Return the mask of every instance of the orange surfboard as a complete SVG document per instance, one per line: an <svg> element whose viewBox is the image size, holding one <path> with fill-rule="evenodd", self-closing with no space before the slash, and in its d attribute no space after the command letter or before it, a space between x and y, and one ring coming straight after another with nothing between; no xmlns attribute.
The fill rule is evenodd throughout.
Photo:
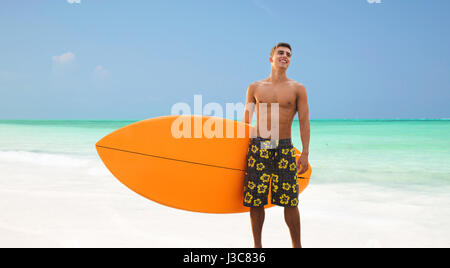
<svg viewBox="0 0 450 268"><path fill-rule="evenodd" d="M117 130L101 139L96 145L97 152L106 166L115 177L133 191L155 202L171 207L195 212L212 213L235 213L246 212L250 209L243 206L243 192L244 176L246 165L246 156L250 139L249 131L250 126L241 122L214 117L200 116L187 116L183 115L160 117L137 122ZM300 193L308 186L311 170L310 166L305 174L299 174L299 189ZM298 158L300 153L296 148ZM266 207L273 207L270 203Z"/></svg>

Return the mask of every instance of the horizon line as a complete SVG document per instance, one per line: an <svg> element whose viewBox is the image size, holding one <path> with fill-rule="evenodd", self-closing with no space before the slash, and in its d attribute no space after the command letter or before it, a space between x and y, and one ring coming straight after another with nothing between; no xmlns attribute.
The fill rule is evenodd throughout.
<svg viewBox="0 0 450 268"><path fill-rule="evenodd" d="M428 121L437 120L445 121L450 120L450 118L310 118L309 121L344 121L344 120L348 121L352 120L359 121L423 121L430 120ZM86 119L4 119L0 118L0 121L141 121L153 118L158 118L156 117L148 117L150 118L136 119L92 119L94 118ZM299 121L297 118L292 121ZM235 120L236 121L242 121L240 120Z"/></svg>

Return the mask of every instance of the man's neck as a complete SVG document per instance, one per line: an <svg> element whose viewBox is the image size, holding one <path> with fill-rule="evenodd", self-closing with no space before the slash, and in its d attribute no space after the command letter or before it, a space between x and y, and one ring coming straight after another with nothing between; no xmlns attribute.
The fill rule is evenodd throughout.
<svg viewBox="0 0 450 268"><path fill-rule="evenodd" d="M273 83L278 83L283 82L288 80L288 79L286 75L286 70L284 69L276 69L272 68L271 71L269 78L269 82L270 81Z"/></svg>

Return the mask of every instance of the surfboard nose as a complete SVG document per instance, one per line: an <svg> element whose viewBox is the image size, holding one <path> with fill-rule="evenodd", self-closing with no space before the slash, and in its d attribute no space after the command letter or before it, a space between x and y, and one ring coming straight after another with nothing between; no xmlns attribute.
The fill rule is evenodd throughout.
<svg viewBox="0 0 450 268"><path fill-rule="evenodd" d="M104 141L107 136L104 137L98 141L97 142L95 145L96 148L99 147L103 146L104 142Z"/></svg>

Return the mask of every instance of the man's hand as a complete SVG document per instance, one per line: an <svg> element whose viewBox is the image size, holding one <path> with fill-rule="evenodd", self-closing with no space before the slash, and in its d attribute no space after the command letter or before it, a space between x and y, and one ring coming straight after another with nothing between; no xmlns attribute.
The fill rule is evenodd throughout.
<svg viewBox="0 0 450 268"><path fill-rule="evenodd" d="M298 161L297 166L298 169L300 174L302 174L306 172L308 168L308 154L306 153L302 153Z"/></svg>

